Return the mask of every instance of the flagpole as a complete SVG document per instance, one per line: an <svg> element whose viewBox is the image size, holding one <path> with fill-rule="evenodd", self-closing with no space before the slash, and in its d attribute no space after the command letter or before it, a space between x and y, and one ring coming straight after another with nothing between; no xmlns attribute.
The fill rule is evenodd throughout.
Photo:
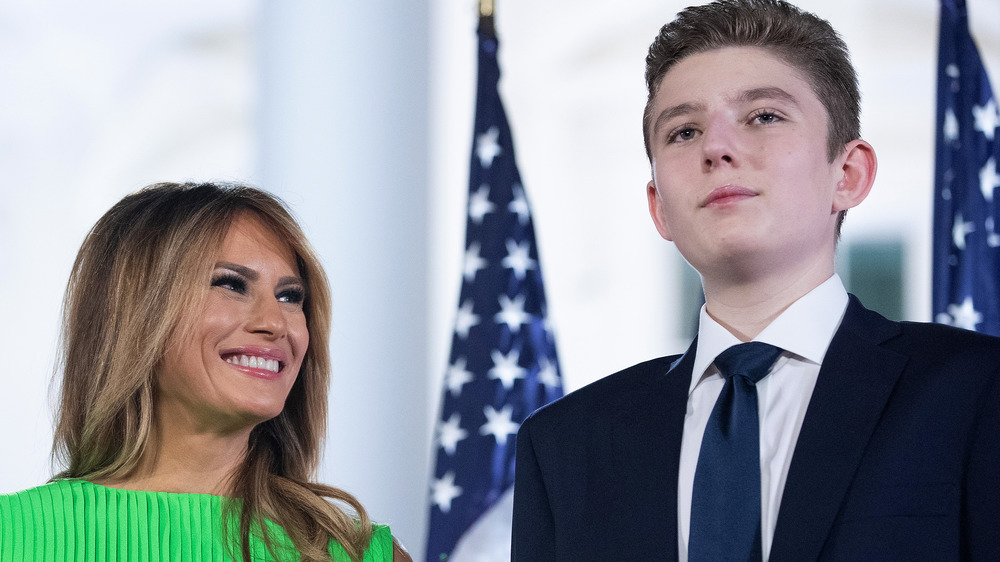
<svg viewBox="0 0 1000 562"><path fill-rule="evenodd" d="M494 22L495 0L479 0L479 32L483 35L492 38L496 38L496 31Z"/></svg>

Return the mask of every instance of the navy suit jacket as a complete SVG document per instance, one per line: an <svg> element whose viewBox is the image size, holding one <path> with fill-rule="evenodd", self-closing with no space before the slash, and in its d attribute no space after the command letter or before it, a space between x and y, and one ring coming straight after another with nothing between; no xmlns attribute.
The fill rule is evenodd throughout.
<svg viewBox="0 0 1000 562"><path fill-rule="evenodd" d="M771 562L820 560L855 561L882 560L1000 560L1000 339L940 325L892 322L864 307L852 296L843 320L828 349L796 443L779 511L770 556ZM535 412L522 425L517 438L512 547L514 561L677 560L677 489L680 446L695 345L684 354L647 361L591 384Z"/></svg>

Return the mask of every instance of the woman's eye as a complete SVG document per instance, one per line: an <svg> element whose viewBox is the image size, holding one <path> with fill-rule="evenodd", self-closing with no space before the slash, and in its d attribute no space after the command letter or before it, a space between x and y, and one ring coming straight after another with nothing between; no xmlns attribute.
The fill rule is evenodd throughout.
<svg viewBox="0 0 1000 562"><path fill-rule="evenodd" d="M219 287L241 294L245 294L247 289L246 283L242 278L232 275L221 275L213 278L211 285L213 287Z"/></svg>
<svg viewBox="0 0 1000 562"><path fill-rule="evenodd" d="M305 291L300 288L290 288L282 290L278 293L277 298L279 302L295 304L303 304L305 296Z"/></svg>

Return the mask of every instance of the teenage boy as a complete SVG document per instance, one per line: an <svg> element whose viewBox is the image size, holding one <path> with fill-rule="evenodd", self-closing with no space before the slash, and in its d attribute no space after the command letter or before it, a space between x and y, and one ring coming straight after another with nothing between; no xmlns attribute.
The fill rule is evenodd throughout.
<svg viewBox="0 0 1000 562"><path fill-rule="evenodd" d="M874 149L860 137L858 82L843 41L826 21L779 0L723 0L685 10L661 29L647 56L648 99L642 124L653 177L645 189L654 226L701 274L705 298L697 337L685 354L652 360L602 379L534 413L518 433L512 560L591 560L774 560L1000 560L1000 339L937 325L893 322L863 307L834 272L834 254L844 213L867 197L877 171Z"/></svg>

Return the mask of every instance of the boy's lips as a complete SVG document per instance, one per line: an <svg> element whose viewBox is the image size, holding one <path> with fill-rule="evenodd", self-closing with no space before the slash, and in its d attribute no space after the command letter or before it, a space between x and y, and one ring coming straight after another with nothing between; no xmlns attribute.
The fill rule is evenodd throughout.
<svg viewBox="0 0 1000 562"><path fill-rule="evenodd" d="M702 207L715 206L719 206L735 202L757 196L758 193L750 189L740 186L726 185L713 190L705 199L702 203Z"/></svg>

